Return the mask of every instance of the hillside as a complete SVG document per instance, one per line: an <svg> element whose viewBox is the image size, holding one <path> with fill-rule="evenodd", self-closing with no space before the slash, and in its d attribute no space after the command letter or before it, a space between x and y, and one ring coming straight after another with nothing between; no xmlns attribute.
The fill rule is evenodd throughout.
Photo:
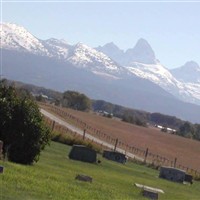
<svg viewBox="0 0 200 200"><path fill-rule="evenodd" d="M11 163L7 161L4 162L0 161L0 164L5 167L4 173L0 175L0 199L18 200L37 199L69 200L76 199L86 200L91 199L127 199L127 200L131 199L140 200L145 199L140 195L140 190L134 186L134 183L139 183L144 184L164 190L165 194L158 195L160 200L172 200L176 199L189 200L187 199L195 200L199 199L200 192L199 191L200 183L195 181L193 185L184 185L171 182L164 180L158 178L158 171L153 170L140 165L129 163L125 165L120 164L103 159L99 154L98 158L102 161L100 165L80 162L68 159L68 154L70 150L69 146L59 144L53 142L43 152L38 163L37 163L32 166L27 166ZM93 177L93 183L86 183L75 180L76 174L85 174Z"/></svg>

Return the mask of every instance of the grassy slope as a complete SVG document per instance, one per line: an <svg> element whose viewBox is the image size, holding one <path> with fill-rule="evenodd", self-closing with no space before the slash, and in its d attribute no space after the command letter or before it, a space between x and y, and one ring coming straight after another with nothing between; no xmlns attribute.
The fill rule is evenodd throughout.
<svg viewBox="0 0 200 200"><path fill-rule="evenodd" d="M102 161L100 165L94 164L90 164L72 160L69 160L67 156L70 149L70 147L62 144L52 142L50 147L47 147L40 157L40 161L32 166L24 166L8 162L4 162L0 161L1 165L5 166L4 174L0 174L0 199L26 200L35 199L54 199L52 200L61 199L61 200L68 199L124 199L143 199L140 194L140 190L134 186L135 182L163 189L166 193L161 195L159 199L175 200L177 199L186 200L195 200L199 199L200 193L199 189L200 187L200 182L196 182L192 185L184 185L171 182L164 180L158 178L158 172L142 166L131 163L124 165L109 161L99 157ZM86 183L75 180L74 177L79 173L88 175L93 177L93 183Z"/></svg>

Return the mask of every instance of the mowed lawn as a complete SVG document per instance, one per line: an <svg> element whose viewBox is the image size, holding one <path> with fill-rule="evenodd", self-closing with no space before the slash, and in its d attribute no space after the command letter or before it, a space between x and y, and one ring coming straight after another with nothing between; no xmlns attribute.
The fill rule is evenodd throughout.
<svg viewBox="0 0 200 200"><path fill-rule="evenodd" d="M13 163L6 161L0 161L0 165L5 167L4 173L0 175L0 199L3 200L22 200L39 199L46 200L51 199L55 200L84 199L88 200L93 199L113 199L111 200L120 199L146 199L141 196L140 190L134 186L134 183L139 183L154 187L157 187L164 190L165 194L159 195L159 199L176 200L199 200L200 194L200 182L196 182L192 185L185 185L171 182L158 178L158 171L147 168L130 162L124 165L103 159L99 154L98 157L102 162L99 164L92 164L71 160L67 157L71 147L63 144L52 142L42 153L39 162L31 166L26 166ZM82 182L74 179L77 174L84 174L93 177L93 182L91 183Z"/></svg>

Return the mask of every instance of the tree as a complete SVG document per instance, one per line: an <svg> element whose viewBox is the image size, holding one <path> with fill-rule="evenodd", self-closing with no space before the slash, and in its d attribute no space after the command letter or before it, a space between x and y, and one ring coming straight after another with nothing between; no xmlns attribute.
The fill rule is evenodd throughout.
<svg viewBox="0 0 200 200"><path fill-rule="evenodd" d="M85 111L90 109L91 107L91 101L86 95L82 94L78 93L80 92L71 91L67 91L63 93L62 104L64 107L68 107L76 110Z"/></svg>
<svg viewBox="0 0 200 200"><path fill-rule="evenodd" d="M179 130L179 134L182 136L190 138L193 138L195 131L193 126L190 122L186 122L181 126L180 126Z"/></svg>
<svg viewBox="0 0 200 200"><path fill-rule="evenodd" d="M31 99L27 96L21 96L19 91L17 91L13 86L7 86L5 82L1 81L0 84L0 138L4 143L4 149L3 154L7 153L8 159L11 161L24 164L31 164L39 159L40 152L44 149L45 145L48 144L50 137L50 132L44 123L38 107L36 103Z"/></svg>

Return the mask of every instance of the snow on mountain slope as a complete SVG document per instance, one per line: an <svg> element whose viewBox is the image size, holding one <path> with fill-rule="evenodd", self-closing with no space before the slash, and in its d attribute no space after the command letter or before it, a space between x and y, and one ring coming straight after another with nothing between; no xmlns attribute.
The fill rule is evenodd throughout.
<svg viewBox="0 0 200 200"><path fill-rule="evenodd" d="M42 44L39 39L38 39L31 34L24 28L15 24L7 23L4 23L0 24L1 48L8 49L17 50L26 51L37 54L44 55L48 55L48 52Z"/></svg>
<svg viewBox="0 0 200 200"><path fill-rule="evenodd" d="M65 40L60 40L53 38L47 40L41 41L44 46L47 50L51 56L59 59L67 59L69 56L72 46L68 44Z"/></svg>
<svg viewBox="0 0 200 200"><path fill-rule="evenodd" d="M122 67L121 67L107 56L101 52L98 51L82 43L79 43L74 46L74 49L71 56L68 59L69 62L73 63L73 64L82 68L86 68L97 74L101 74L101 75L105 74L106 76L109 74L116 78L123 74L126 70Z"/></svg>
<svg viewBox="0 0 200 200"><path fill-rule="evenodd" d="M200 85L191 83L189 84L179 81L171 74L169 70L164 67L159 63L153 64L145 64L141 63L133 62L127 68L130 72L139 77L150 80L160 86L164 89L180 99L181 99L188 102L200 104Z"/></svg>
<svg viewBox="0 0 200 200"><path fill-rule="evenodd" d="M73 64L74 67L80 68L91 72L97 75L111 80L116 79L124 79L124 80L133 78L133 75L142 78L147 79L158 85L175 96L182 100L189 102L200 104L200 68L197 63L192 62L188 63L179 69L170 71L163 67L156 58L154 51L146 40L142 39L139 40L133 49L129 49L125 52L112 43L106 45L101 48L102 53L98 50L81 43L74 45L69 45L66 41L57 39L41 40L35 37L24 28L15 24L7 23L2 23L0 28L1 34L1 48L5 49L31 53L37 55L47 56L60 61ZM129 67L121 67L122 63Z"/></svg>
<svg viewBox="0 0 200 200"><path fill-rule="evenodd" d="M104 54L84 44L80 43L74 45L70 45L65 41L52 38L47 40L40 40L35 37L24 28L15 24L7 23L2 23L1 26L1 48L11 50L15 50L19 51L32 53L37 55L41 55L55 58L64 61L68 61L76 67L82 68L88 70L100 76L104 76L111 79L115 78L119 78L126 70L113 61L113 60Z"/></svg>
<svg viewBox="0 0 200 200"><path fill-rule="evenodd" d="M101 52L102 52L108 56L112 59L114 60L121 65L125 64L124 63L124 51L120 49L112 42L108 43L103 46L100 46L96 48L95 49Z"/></svg>

